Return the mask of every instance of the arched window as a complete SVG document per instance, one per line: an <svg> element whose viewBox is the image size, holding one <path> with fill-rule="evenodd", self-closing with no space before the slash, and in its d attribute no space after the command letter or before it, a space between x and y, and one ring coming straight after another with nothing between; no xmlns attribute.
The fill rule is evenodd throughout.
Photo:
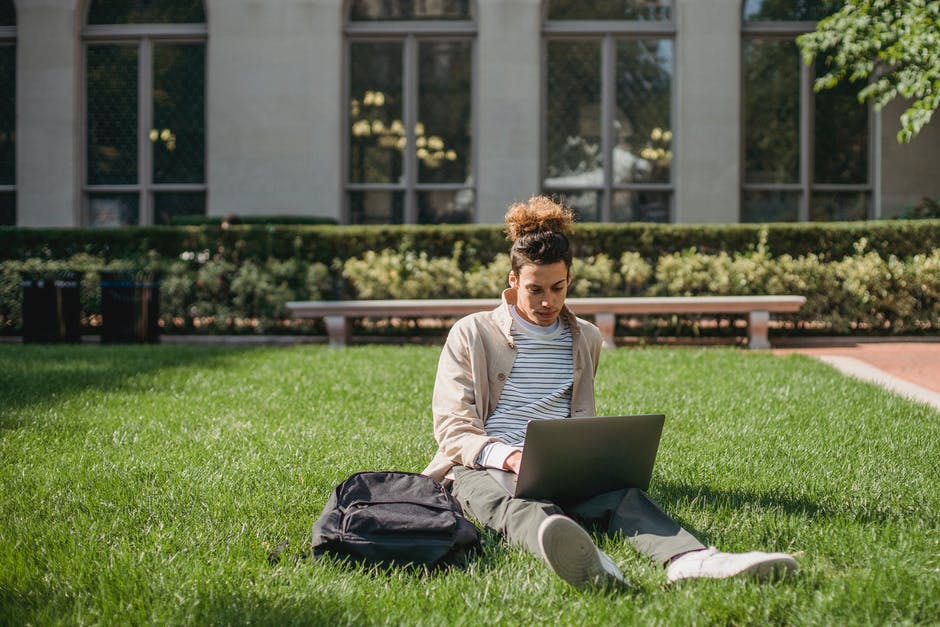
<svg viewBox="0 0 940 627"><path fill-rule="evenodd" d="M858 220L873 217L871 174L872 152L871 113L866 105L857 103L857 85L843 85L815 94L812 83L823 66L805 66L795 41L798 35L815 29L816 21L838 9L842 2L830 0L744 0L742 14L743 130L741 222L829 220Z"/></svg>
<svg viewBox="0 0 940 627"><path fill-rule="evenodd" d="M598 2L575 0L548 0L544 27L546 67L543 178L543 190L570 205L584 221L672 221L673 181L672 159L674 106L673 88L675 27L671 0L606 0Z"/></svg>
<svg viewBox="0 0 940 627"><path fill-rule="evenodd" d="M16 119L15 112L16 88L16 15L13 0L0 0L0 225L16 225L16 189L15 160Z"/></svg>
<svg viewBox="0 0 940 627"><path fill-rule="evenodd" d="M473 43L475 31L470 0L355 0L350 2L347 25L347 152L345 168L345 222L356 224L473 222L476 202L472 134Z"/></svg>
<svg viewBox="0 0 940 627"><path fill-rule="evenodd" d="M207 26L202 0L93 0L89 7L83 35L85 43L85 146L84 225L95 226L167 224L176 216L206 213L205 161L206 47Z"/></svg>

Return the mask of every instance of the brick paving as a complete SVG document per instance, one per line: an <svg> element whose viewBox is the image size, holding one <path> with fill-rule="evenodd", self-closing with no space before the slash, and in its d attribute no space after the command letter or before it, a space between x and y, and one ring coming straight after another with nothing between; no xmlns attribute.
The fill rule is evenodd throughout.
<svg viewBox="0 0 940 627"><path fill-rule="evenodd" d="M934 342L860 342L852 344L828 346L813 346L773 349L774 354L799 353L817 358L835 367L845 374L882 385L892 391L930 405L940 411L940 341Z"/></svg>

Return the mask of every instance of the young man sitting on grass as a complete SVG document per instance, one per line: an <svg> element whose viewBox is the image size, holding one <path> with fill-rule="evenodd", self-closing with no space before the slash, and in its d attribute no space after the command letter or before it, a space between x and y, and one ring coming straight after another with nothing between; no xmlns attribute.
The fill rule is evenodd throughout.
<svg viewBox="0 0 940 627"><path fill-rule="evenodd" d="M527 421L595 415L594 381L602 340L596 326L576 317L565 304L572 259L569 237L574 215L546 197L538 197L511 206L505 218L512 243L509 286L498 309L464 317L451 329L439 362L433 396L434 433L440 449L424 473L438 480L452 479L452 492L467 514L543 559L556 574L577 589L625 585L619 568L595 544L581 524L601 524L611 533L620 532L639 552L665 567L669 582L696 577L721 578L746 574L762 579L796 570L796 561L786 553L725 553L706 547L659 508L642 490L631 488L609 492L563 507L549 501L514 498L492 474L492 470L519 473Z"/></svg>

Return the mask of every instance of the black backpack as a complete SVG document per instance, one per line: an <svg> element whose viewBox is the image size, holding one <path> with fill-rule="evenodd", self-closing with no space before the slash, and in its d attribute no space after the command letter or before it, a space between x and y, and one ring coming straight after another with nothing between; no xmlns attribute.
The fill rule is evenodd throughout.
<svg viewBox="0 0 940 627"><path fill-rule="evenodd" d="M313 526L312 547L314 556L328 553L367 564L435 566L462 562L467 553L480 547L480 534L474 525L465 517L459 504L442 485L430 477L408 472L357 472L337 486Z"/></svg>

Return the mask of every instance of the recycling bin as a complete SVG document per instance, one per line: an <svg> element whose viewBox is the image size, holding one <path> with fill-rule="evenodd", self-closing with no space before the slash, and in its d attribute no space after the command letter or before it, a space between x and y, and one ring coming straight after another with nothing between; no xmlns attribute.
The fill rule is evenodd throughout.
<svg viewBox="0 0 940 627"><path fill-rule="evenodd" d="M21 274L22 298L22 338L25 343L44 342L81 342L81 321L80 286L82 273L71 271L60 272L26 273Z"/></svg>
<svg viewBox="0 0 940 627"><path fill-rule="evenodd" d="M101 308L102 324L101 339L102 343L159 343L159 293L160 283L156 274L151 272L117 271L101 271Z"/></svg>

